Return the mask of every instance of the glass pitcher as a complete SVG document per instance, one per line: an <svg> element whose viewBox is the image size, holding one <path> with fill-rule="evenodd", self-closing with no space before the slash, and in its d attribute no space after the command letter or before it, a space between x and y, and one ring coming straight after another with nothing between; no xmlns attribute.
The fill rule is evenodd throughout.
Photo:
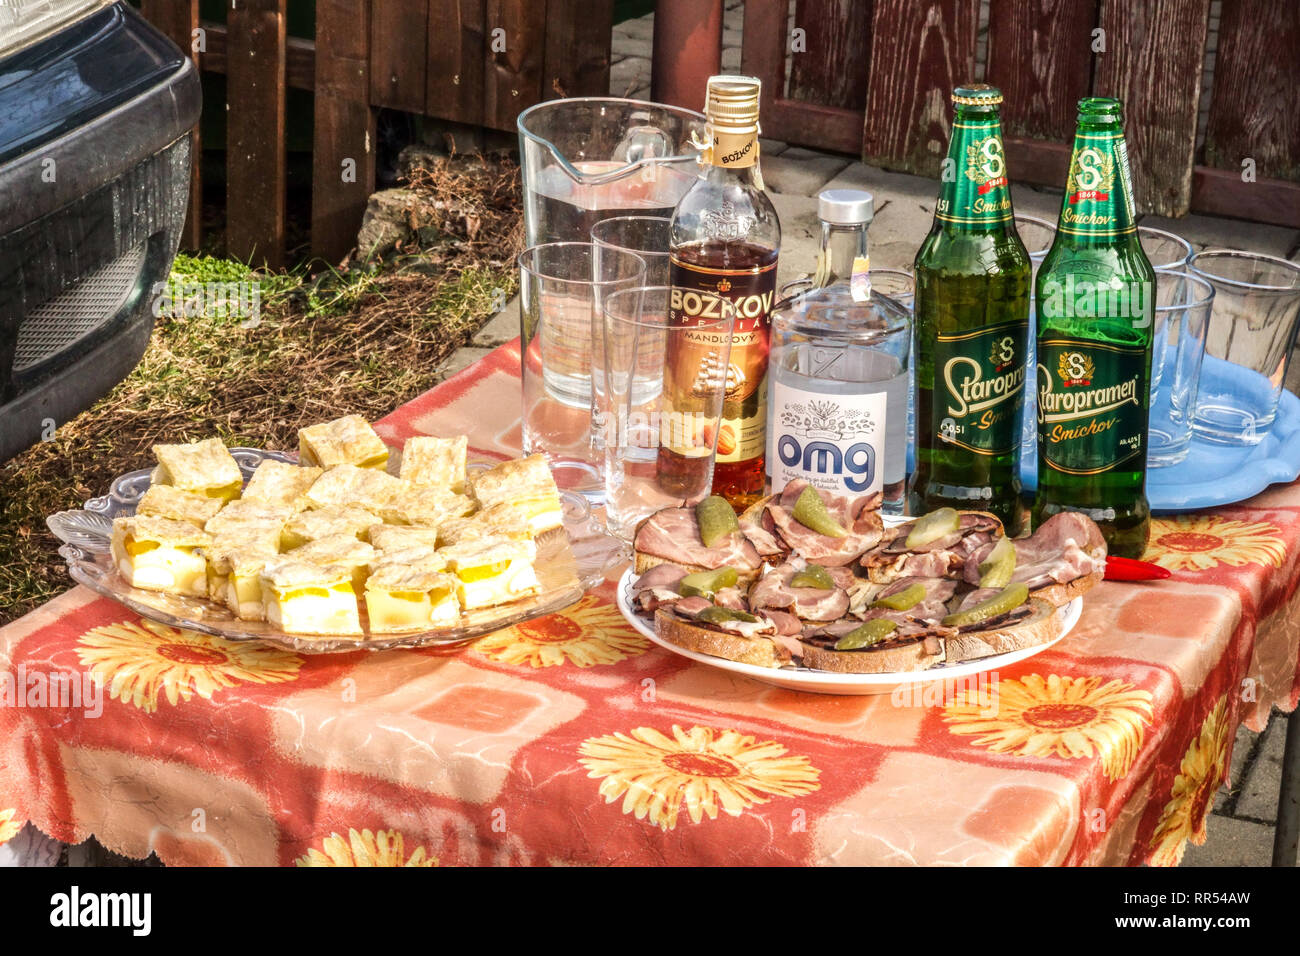
<svg viewBox="0 0 1300 956"><path fill-rule="evenodd" d="M626 99L593 97L546 101L524 111L518 116L525 209L526 246L555 241L590 241L590 229L600 220L623 215L670 216L678 201L698 175L697 152L691 139L703 140L705 118L701 113L669 106Z"/></svg>

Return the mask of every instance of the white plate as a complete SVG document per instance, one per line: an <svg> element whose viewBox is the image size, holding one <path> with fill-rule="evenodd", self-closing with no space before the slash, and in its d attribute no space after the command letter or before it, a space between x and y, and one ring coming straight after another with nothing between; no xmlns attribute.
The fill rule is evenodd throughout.
<svg viewBox="0 0 1300 956"><path fill-rule="evenodd" d="M787 689L834 695L867 695L890 694L899 687L968 678L1022 661L1051 647L1073 628L1081 616L1082 598L1078 597L1056 611L1063 624L1060 634L1052 641L1016 651L952 665L941 665L922 671L882 674L846 674L814 670L799 666L769 668L736 662L688 650L658 637L652 624L634 611L631 601L631 586L635 575L630 567L620 579L616 593L617 605L628 622L642 634L663 648L691 660Z"/></svg>

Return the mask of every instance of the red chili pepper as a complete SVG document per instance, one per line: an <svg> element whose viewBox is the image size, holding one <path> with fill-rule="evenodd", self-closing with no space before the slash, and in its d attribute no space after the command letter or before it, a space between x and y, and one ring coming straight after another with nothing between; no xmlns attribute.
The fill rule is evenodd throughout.
<svg viewBox="0 0 1300 956"><path fill-rule="evenodd" d="M1129 581L1136 581L1162 579L1169 578L1172 573L1167 569L1154 563L1115 556L1107 556L1104 578L1108 580Z"/></svg>

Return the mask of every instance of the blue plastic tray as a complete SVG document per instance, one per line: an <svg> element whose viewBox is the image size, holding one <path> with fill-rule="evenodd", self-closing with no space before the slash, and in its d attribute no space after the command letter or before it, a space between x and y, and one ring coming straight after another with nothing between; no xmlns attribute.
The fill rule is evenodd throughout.
<svg viewBox="0 0 1300 956"><path fill-rule="evenodd" d="M1232 446L1205 442L1194 434L1188 457L1178 465L1147 469L1147 495L1153 511L1165 513L1190 511L1247 500L1275 483L1295 481L1300 475L1300 399L1284 388L1273 426L1262 441L1253 446ZM1037 455L1023 455L1021 461L1021 478L1026 493L1036 490ZM914 450L909 446L907 463L909 474L914 466Z"/></svg>

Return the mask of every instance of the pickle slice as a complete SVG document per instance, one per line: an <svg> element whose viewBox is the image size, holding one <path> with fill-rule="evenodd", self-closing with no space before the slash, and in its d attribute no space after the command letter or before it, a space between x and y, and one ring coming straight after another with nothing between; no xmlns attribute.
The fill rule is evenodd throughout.
<svg viewBox="0 0 1300 956"><path fill-rule="evenodd" d="M905 611L909 610L925 598L926 590L922 583L913 583L899 592L877 599L871 607L889 609L899 611Z"/></svg>
<svg viewBox="0 0 1300 956"><path fill-rule="evenodd" d="M835 651L848 651L862 649L873 645L883 640L897 628L896 622L881 618L877 618L866 622L852 631L840 638L835 645Z"/></svg>
<svg viewBox="0 0 1300 956"><path fill-rule="evenodd" d="M751 614L714 605L704 609L694 619L707 623L719 624L730 621L736 621L756 623L759 619Z"/></svg>
<svg viewBox="0 0 1300 956"><path fill-rule="evenodd" d="M699 502L695 507L701 538L706 547L713 547L729 535L739 530L739 524L735 511L725 499L719 496L710 496Z"/></svg>
<svg viewBox="0 0 1300 956"><path fill-rule="evenodd" d="M960 527L960 516L954 508L944 507L924 515L917 519L907 537L905 543L907 548L912 549L924 546L940 538L957 531Z"/></svg>
<svg viewBox="0 0 1300 956"><path fill-rule="evenodd" d="M812 588L826 590L833 589L836 585L830 574L824 567L814 564L809 564L805 569L795 573L790 582L790 586L794 588Z"/></svg>
<svg viewBox="0 0 1300 956"><path fill-rule="evenodd" d="M702 571L689 574L682 578L678 586L679 593L686 597L694 596L711 597L719 590L737 585L738 573L733 567L723 567L718 569Z"/></svg>
<svg viewBox="0 0 1300 956"><path fill-rule="evenodd" d="M795 520L816 532L825 536L843 538L847 533L829 512L815 489L810 485L802 491L795 504L792 513Z"/></svg>
<svg viewBox="0 0 1300 956"><path fill-rule="evenodd" d="M994 618L1015 609L1028 600L1028 589L1025 583L1019 582L1008 586L997 594L968 609L945 616L942 620L942 625L959 627Z"/></svg>
<svg viewBox="0 0 1300 956"><path fill-rule="evenodd" d="M979 588L1003 588L1009 584L1016 567L1017 555L1013 541L1004 537L998 541L988 556L979 566L980 577Z"/></svg>

